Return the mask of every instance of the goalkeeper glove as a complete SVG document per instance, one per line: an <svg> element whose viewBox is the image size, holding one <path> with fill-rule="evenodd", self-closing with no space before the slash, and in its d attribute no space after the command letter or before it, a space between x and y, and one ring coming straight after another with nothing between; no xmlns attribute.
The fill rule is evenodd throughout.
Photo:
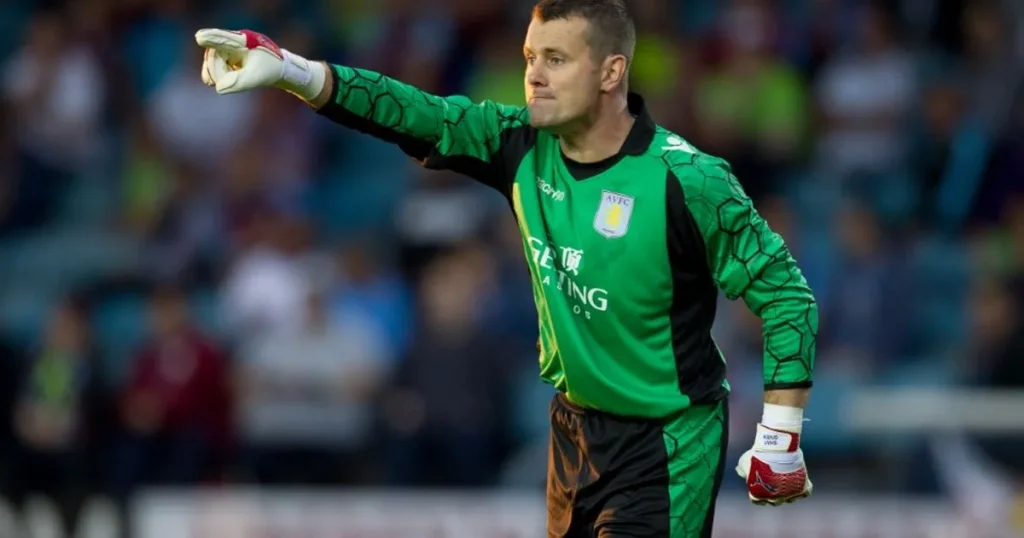
<svg viewBox="0 0 1024 538"><path fill-rule="evenodd" d="M740 477L746 480L749 497L755 504L776 506L807 497L812 493L813 486L809 479L799 442L802 426L802 409L766 404L764 417L758 426L753 448L742 455L736 468Z"/></svg>
<svg viewBox="0 0 1024 538"><path fill-rule="evenodd" d="M313 100L324 89L327 73L325 64L311 61L283 49L265 35L248 30L233 31L220 29L201 29L195 35L196 42L205 49L202 71L202 80L206 85L214 87L219 94L228 94L242 92L262 87L274 87L288 91L307 101Z"/></svg>

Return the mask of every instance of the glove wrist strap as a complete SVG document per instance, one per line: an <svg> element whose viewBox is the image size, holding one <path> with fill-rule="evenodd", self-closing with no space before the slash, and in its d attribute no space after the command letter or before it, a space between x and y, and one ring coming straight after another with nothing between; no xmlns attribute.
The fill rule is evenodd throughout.
<svg viewBox="0 0 1024 538"><path fill-rule="evenodd" d="M298 96L306 101L310 101L319 95L326 83L326 73L323 65L318 62L312 62L303 57L282 49L283 61L281 80L277 86Z"/></svg>
<svg viewBox="0 0 1024 538"><path fill-rule="evenodd" d="M799 450L800 433L781 430L770 428L762 424L758 424L753 449L757 452L791 453Z"/></svg>

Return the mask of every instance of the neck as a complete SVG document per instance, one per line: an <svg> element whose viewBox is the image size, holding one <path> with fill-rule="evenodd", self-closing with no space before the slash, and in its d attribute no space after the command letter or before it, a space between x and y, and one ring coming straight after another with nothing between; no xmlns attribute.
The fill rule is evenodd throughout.
<svg viewBox="0 0 1024 538"><path fill-rule="evenodd" d="M602 101L595 111L585 117L573 127L560 135L560 144L563 154L568 158L581 163L597 162L609 158L620 151L635 121L629 111L625 94L619 94Z"/></svg>

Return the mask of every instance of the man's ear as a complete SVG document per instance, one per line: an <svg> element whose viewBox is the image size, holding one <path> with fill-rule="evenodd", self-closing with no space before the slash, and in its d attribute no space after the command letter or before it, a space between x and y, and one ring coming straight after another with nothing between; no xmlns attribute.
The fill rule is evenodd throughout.
<svg viewBox="0 0 1024 538"><path fill-rule="evenodd" d="M602 83L601 88L603 92L609 93L623 86L627 81L628 68L629 64L628 59L623 55L619 54L607 57L604 61L602 67Z"/></svg>

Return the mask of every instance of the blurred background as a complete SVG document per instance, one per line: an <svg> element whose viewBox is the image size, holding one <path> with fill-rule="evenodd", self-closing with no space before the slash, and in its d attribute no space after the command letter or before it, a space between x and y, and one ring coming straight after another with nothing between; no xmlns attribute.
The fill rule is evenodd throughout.
<svg viewBox="0 0 1024 538"><path fill-rule="evenodd" d="M0 334L0 536L108 538L291 537L535 537L544 535L543 481L549 389L537 380L534 309L517 230L501 196L456 176L420 170L394 148L333 125L281 91L221 97L200 82L201 55L192 34L203 26L257 29L299 54L374 69L437 93L523 103L521 46L530 0L77 0L61 3L8 0L0 3ZM1023 4L1013 0L634 0L639 41L631 85L647 96L657 120L704 150L728 158L767 221L786 238L817 295L822 317L815 385L803 444L817 488L816 497L778 512L750 507L739 479L727 472L715 537L903 537L1005 537L1024 532L1024 403L987 396L1024 388L1024 195ZM733 386L730 462L748 447L761 407L761 328L742 304L723 302L716 330Z"/></svg>

